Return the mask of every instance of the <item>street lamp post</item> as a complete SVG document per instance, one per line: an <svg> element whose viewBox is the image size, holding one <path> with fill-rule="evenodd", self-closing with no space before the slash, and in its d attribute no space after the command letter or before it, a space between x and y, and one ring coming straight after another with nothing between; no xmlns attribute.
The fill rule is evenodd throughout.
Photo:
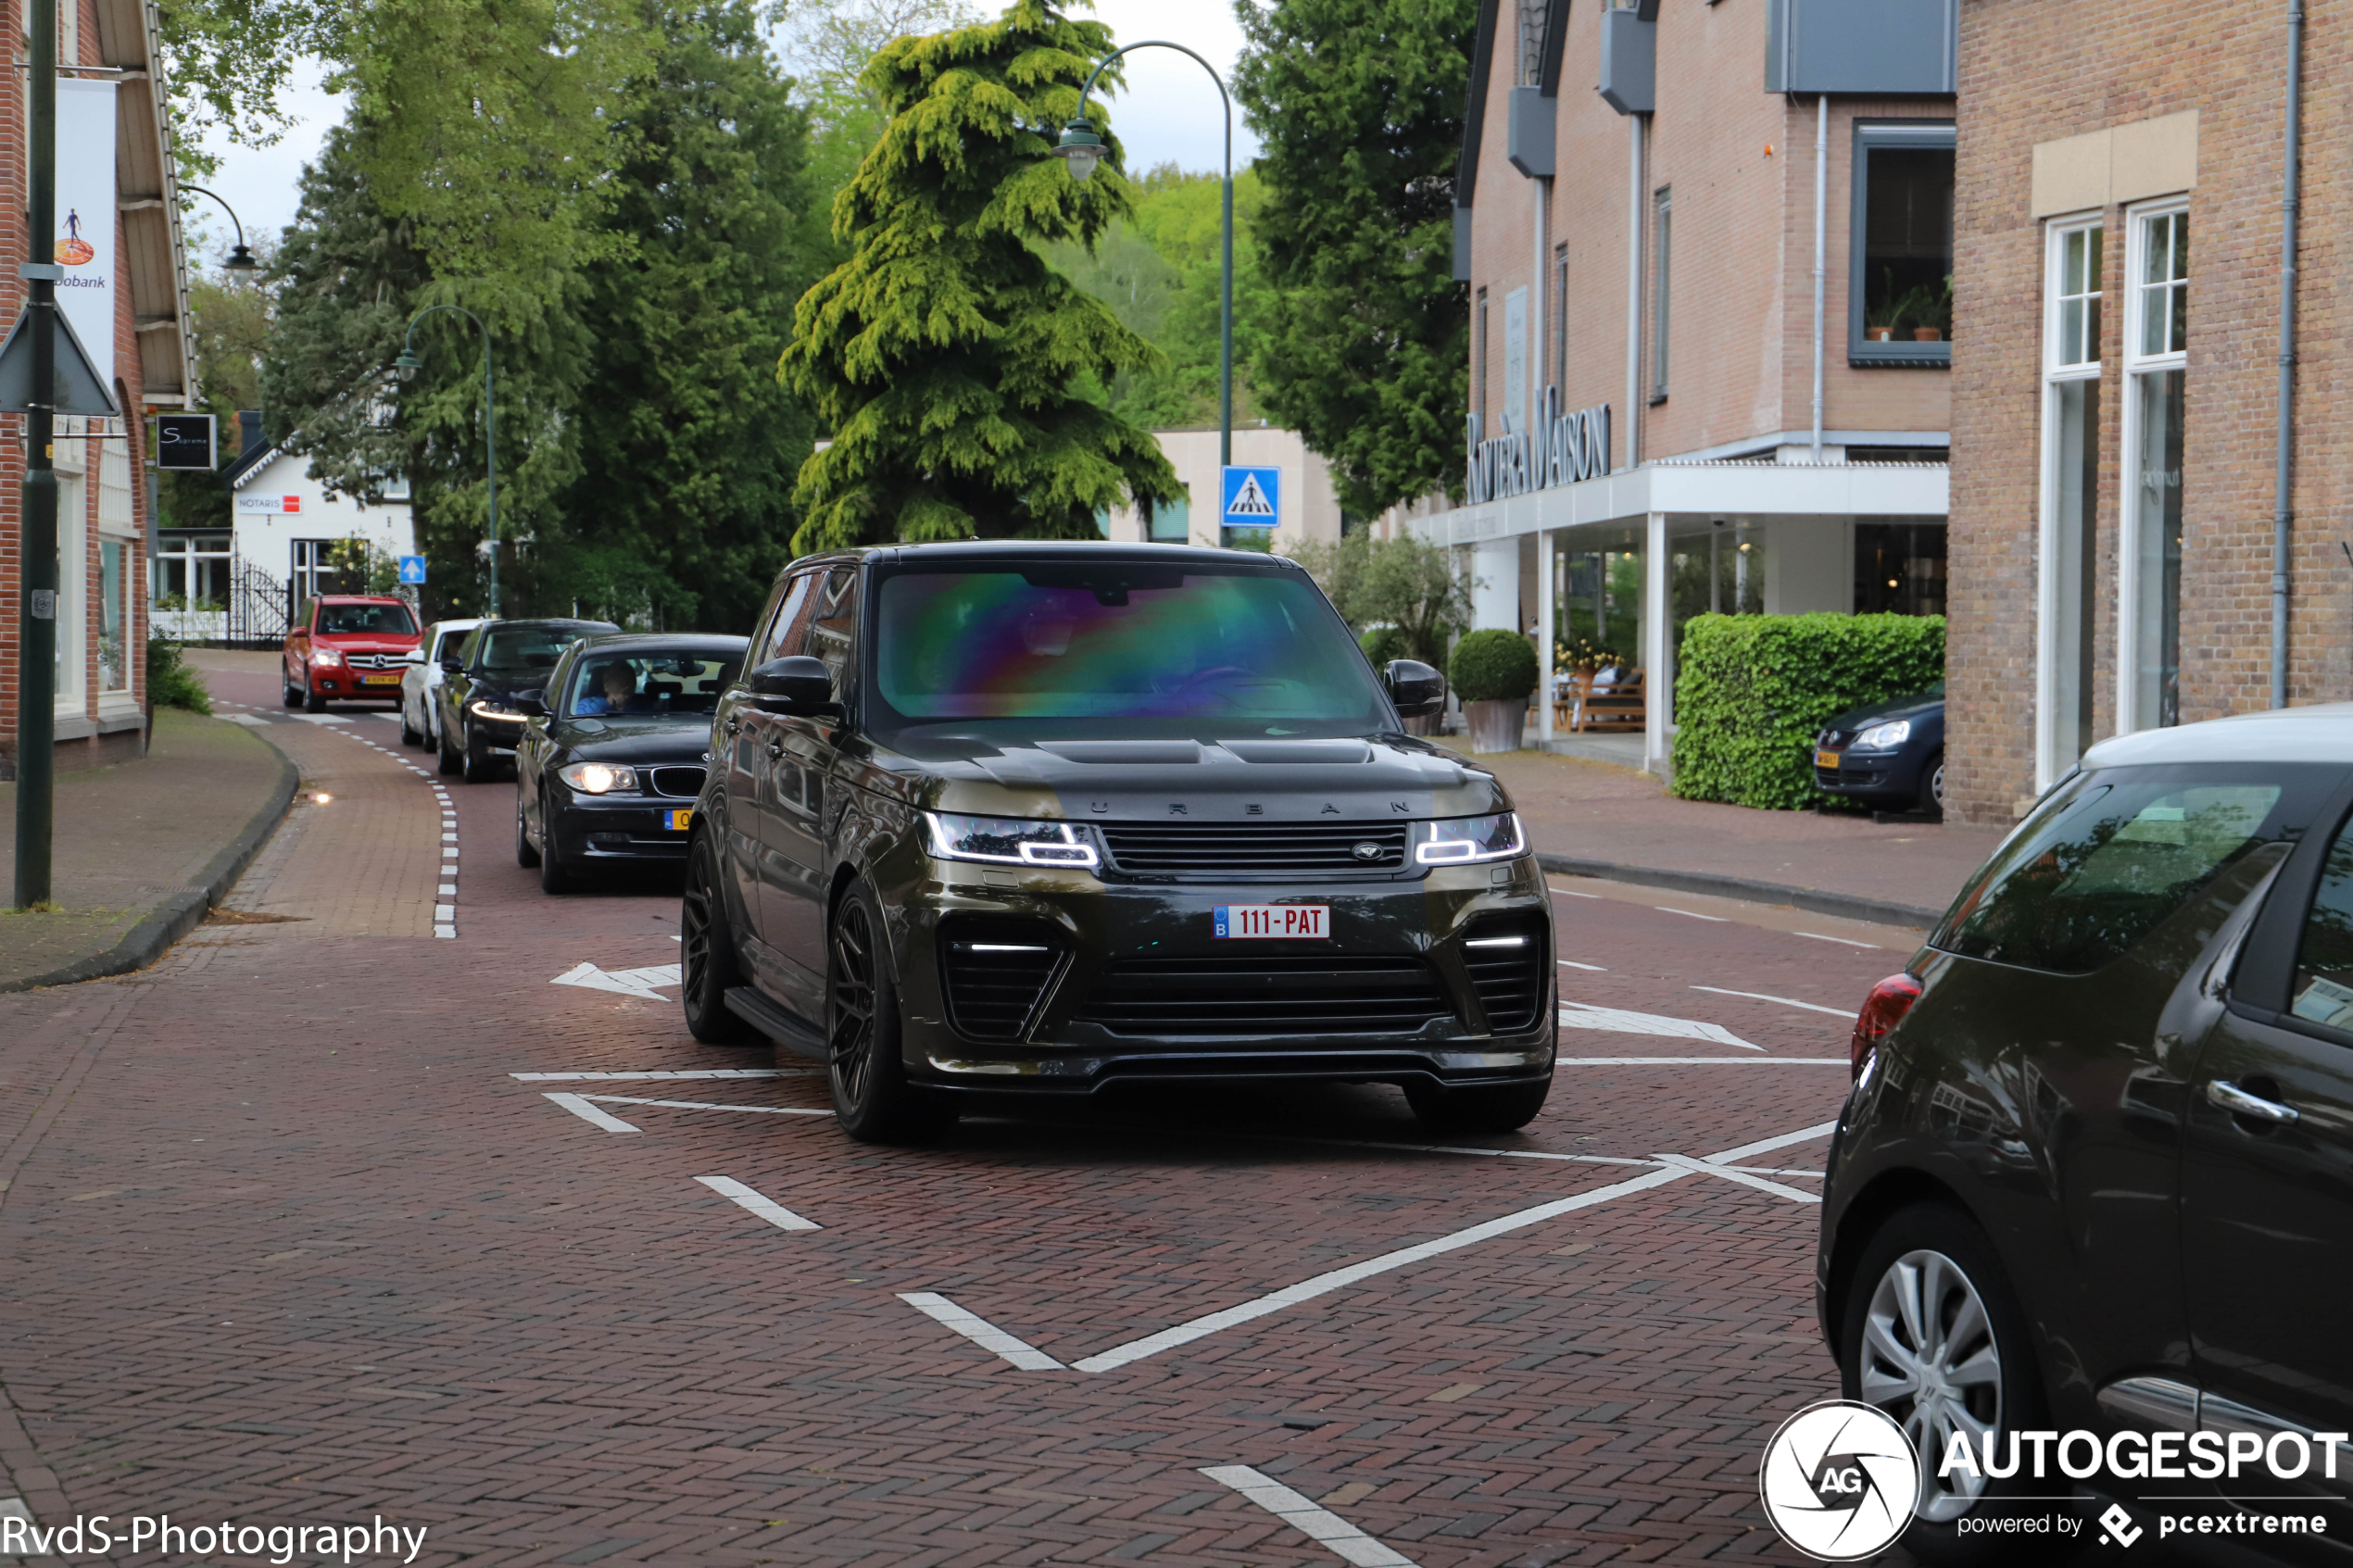
<svg viewBox="0 0 2353 1568"><path fill-rule="evenodd" d="M480 319L462 307L447 304L432 306L417 313L409 325L403 351L394 361L395 371L403 382L412 377L423 362L414 354L414 334L419 322L438 311L448 311L464 316L481 331L484 345L485 425L489 559L488 613L493 619L499 615L498 556L499 536L497 513L495 383L490 334Z"/></svg>
<svg viewBox="0 0 2353 1568"><path fill-rule="evenodd" d="M57 594L59 583L57 483L52 456L56 369L56 286L62 274L55 255L57 0L32 0L30 9L28 255L19 275L29 284L26 317L32 358L31 390L26 415L26 464L21 491L20 584L17 721L18 791L15 827L14 902L20 910L47 903L51 896Z"/></svg>
<svg viewBox="0 0 2353 1568"><path fill-rule="evenodd" d="M1079 101L1080 116L1068 122L1055 150L1073 177L1082 182L1089 178L1106 147L1084 114L1085 104L1101 72L1124 54L1145 47L1169 47L1200 62L1218 87L1225 108L1225 163L1223 180L1223 248L1221 287L1220 406L1221 465L1232 464L1233 244L1232 115L1230 97L1219 75L1204 57L1182 44L1163 41L1142 41L1116 50L1095 68L1082 89Z"/></svg>
<svg viewBox="0 0 2353 1568"><path fill-rule="evenodd" d="M259 270L259 263L253 256L243 233L241 221L226 200L208 189L182 182L178 187L183 191L207 196L220 206L231 218L236 235L236 240L231 255L222 264L223 270L231 272L248 273Z"/></svg>

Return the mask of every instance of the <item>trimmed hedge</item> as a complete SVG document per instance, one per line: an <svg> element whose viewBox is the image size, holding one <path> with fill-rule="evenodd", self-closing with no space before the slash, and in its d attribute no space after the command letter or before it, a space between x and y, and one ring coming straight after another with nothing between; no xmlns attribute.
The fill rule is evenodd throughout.
<svg viewBox="0 0 2353 1568"><path fill-rule="evenodd" d="M1526 635L1498 628L1469 633L1459 641L1449 662L1448 680L1461 702L1523 699L1534 692L1538 684L1538 663L1534 648Z"/></svg>
<svg viewBox="0 0 2353 1568"><path fill-rule="evenodd" d="M1675 690L1672 793L1679 797L1784 809L1801 809L1829 797L1815 785L1811 745L1827 720L1851 708L1924 691L1944 676L1946 624L1943 617L1818 613L1789 616L1698 615L1686 625Z"/></svg>

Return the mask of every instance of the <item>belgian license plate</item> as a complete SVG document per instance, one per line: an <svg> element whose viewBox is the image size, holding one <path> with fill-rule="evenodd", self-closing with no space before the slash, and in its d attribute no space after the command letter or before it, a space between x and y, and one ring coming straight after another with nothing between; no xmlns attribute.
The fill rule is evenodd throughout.
<svg viewBox="0 0 2353 1568"><path fill-rule="evenodd" d="M1218 906L1214 909L1214 936L1217 938L1272 939L1327 939L1329 906L1243 905L1239 906Z"/></svg>
<svg viewBox="0 0 2353 1568"><path fill-rule="evenodd" d="M694 813L693 809L674 809L664 810L665 826L671 831L683 832L688 829Z"/></svg>
<svg viewBox="0 0 2353 1568"><path fill-rule="evenodd" d="M397 674L376 674L362 677L362 684L368 685L396 685L400 684L401 676Z"/></svg>
<svg viewBox="0 0 2353 1568"><path fill-rule="evenodd" d="M1842 754L1836 751L1818 750L1815 755L1816 767L1835 771L1840 765Z"/></svg>

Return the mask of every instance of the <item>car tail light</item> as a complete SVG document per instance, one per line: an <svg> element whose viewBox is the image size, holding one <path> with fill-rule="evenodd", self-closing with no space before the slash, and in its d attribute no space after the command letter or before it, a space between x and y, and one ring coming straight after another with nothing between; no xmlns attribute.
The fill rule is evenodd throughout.
<svg viewBox="0 0 2353 1568"><path fill-rule="evenodd" d="M1867 1060L1890 1031L1900 1022L1923 992L1920 981L1907 972L1899 972L1878 983L1868 995L1856 1021L1850 1043L1850 1068L1852 1076L1859 1077Z"/></svg>

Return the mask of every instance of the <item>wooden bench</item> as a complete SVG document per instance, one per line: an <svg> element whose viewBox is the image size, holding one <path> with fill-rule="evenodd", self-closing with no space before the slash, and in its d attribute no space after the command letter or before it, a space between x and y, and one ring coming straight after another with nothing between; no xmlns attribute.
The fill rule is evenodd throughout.
<svg viewBox="0 0 2353 1568"><path fill-rule="evenodd" d="M1556 688L1555 726L1573 734L1593 729L1644 726L1646 720L1644 672L1636 669L1616 683L1596 688L1592 671L1577 671L1563 679Z"/></svg>

